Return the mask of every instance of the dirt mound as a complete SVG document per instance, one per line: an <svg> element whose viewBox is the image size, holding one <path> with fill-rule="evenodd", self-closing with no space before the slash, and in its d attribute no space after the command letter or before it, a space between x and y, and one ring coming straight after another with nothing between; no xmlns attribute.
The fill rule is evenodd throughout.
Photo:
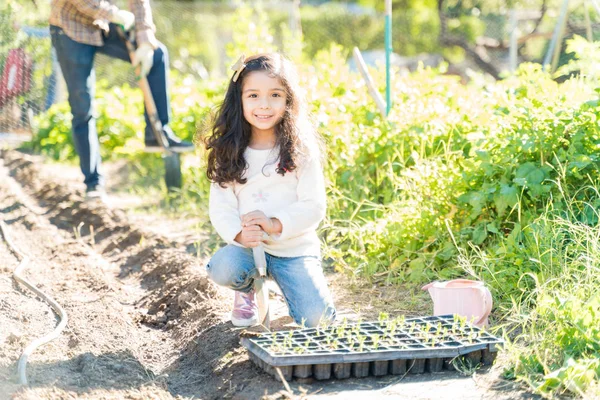
<svg viewBox="0 0 600 400"><path fill-rule="evenodd" d="M5 200L1 215L13 217L6 222L22 224L22 232L35 231L37 226L47 230L51 226L61 232L56 238L61 238L42 256L57 269L61 265L68 268L66 280L38 284L51 291L70 307L69 303L76 295L68 293L74 288L80 293L87 291L93 302L113 297L123 306L130 307L129 313L138 328L152 332L164 332L163 341L170 340L176 355L167 360L144 363L139 355L124 350L97 354L93 350L87 351L83 343L86 333L74 326L64 339L73 356L69 362L53 364L54 376L60 376L62 368L79 377L75 380L65 379L62 396L72 391L80 393L83 386L89 395L95 389L117 391L146 385L150 380L156 383L156 373L160 372L161 385L172 394L186 394L208 398L221 398L240 385L223 385L225 367L231 363L243 365L236 370L236 379L243 379L247 375L253 378L260 374L252 367L240 346L238 333L224 317L230 304L230 292L216 286L207 278L204 266L206 261L197 259L173 242L133 225L122 211L84 202L82 192L46 173L37 158L13 151L1 151L0 156L9 175L17 181L26 195L13 195ZM7 358L14 358L26 339L17 333L12 337L13 351L6 351ZM50 395L49 391L22 391L17 398L28 398L32 393ZM15 312L16 305L0 303L7 314ZM89 316L88 326L95 326L94 321L103 321L102 317ZM85 260L90 269L75 264L73 260ZM150 360L162 358L151 353L144 356ZM77 274L76 281L69 281L68 273ZM76 310L69 310L73 318L80 318ZM281 386L265 377L267 385ZM43 380L37 373L32 372L33 380ZM118 379L126 370L127 380ZM123 282L139 290L122 287Z"/></svg>

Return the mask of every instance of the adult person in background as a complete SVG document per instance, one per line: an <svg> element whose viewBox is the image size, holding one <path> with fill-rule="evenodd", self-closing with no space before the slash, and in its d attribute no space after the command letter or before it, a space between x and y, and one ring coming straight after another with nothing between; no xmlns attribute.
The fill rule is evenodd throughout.
<svg viewBox="0 0 600 400"><path fill-rule="evenodd" d="M93 107L95 87L94 57L97 52L129 62L131 61L125 44L118 32L118 26L127 31L135 27L136 52L132 62L134 66L140 66L139 73L147 77L160 119L171 150L181 152L193 150L193 144L179 139L168 126L171 114L167 80L169 66L167 48L157 40L149 0L128 0L130 11L120 9L113 4L113 0L51 0L50 27L51 38L67 85L71 110L73 116L72 125L73 137L86 187L86 199L104 199L104 181L101 171L101 159ZM159 144L153 134L147 113L145 113L146 120L145 139L146 151L160 150Z"/></svg>

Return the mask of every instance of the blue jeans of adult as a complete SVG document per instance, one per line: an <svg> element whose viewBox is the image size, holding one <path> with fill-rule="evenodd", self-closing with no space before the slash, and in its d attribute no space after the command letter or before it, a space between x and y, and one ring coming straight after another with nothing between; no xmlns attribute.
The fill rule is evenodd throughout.
<svg viewBox="0 0 600 400"><path fill-rule="evenodd" d="M101 171L101 159L93 107L93 100L95 93L95 83L94 56L98 52L130 63L129 55L125 44L118 33L116 25L110 23L110 31L104 35L104 44L100 47L77 42L71 39L60 27L50 25L50 34L67 87L72 116L72 128L74 144L80 159L80 166L85 178L84 182L88 188L103 185L103 177ZM169 65L167 48L161 43L154 53L153 65L147 76L148 81L156 106L159 118L164 128L166 135L170 137L172 133L167 125L171 118L170 106L167 77ZM154 138L147 112L145 112L146 125L145 136L147 140Z"/></svg>
<svg viewBox="0 0 600 400"><path fill-rule="evenodd" d="M266 253L267 269L267 276L272 278L280 287L288 306L290 315L298 325L304 323L306 327L318 326L321 321L328 323L335 319L336 311L323 272L320 259L314 256L286 257L279 257ZM255 265L251 249L229 244L215 253L207 265L207 271L210 278L219 285L247 293L253 289L254 280L259 274Z"/></svg>

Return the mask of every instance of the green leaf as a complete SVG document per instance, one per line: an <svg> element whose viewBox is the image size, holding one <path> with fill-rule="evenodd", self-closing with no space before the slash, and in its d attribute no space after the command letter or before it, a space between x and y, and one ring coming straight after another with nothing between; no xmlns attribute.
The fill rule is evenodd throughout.
<svg viewBox="0 0 600 400"><path fill-rule="evenodd" d="M515 180L521 181L524 179L526 183L530 185L542 183L545 178L545 173L543 169L539 168L533 163L530 162L520 165L515 174Z"/></svg>
<svg viewBox="0 0 600 400"><path fill-rule="evenodd" d="M496 225L496 221L495 221L491 223L486 225L486 228L488 232L493 232L491 233L499 234L500 232Z"/></svg>
<svg viewBox="0 0 600 400"><path fill-rule="evenodd" d="M493 199L498 215L503 216L507 208L512 208L518 201L518 194L517 189L513 186L505 184L501 184L500 192L493 195Z"/></svg>
<svg viewBox="0 0 600 400"><path fill-rule="evenodd" d="M459 197L459 201L465 202L472 206L473 209L471 214L471 218L476 218L481 212L483 208L486 204L486 196L482 193L478 191L471 191L460 196Z"/></svg>
<svg viewBox="0 0 600 400"><path fill-rule="evenodd" d="M571 167L575 167L579 169L582 169L586 167L592 163L592 160L590 156L583 154L577 154L574 159L570 161L569 166Z"/></svg>
<svg viewBox="0 0 600 400"><path fill-rule="evenodd" d="M413 260L409 263L409 271L408 278L409 282L413 282L414 283L423 281L425 277L425 263L423 258L420 257Z"/></svg>
<svg viewBox="0 0 600 400"><path fill-rule="evenodd" d="M479 245L483 243L487 237L487 230L485 224L479 224L474 230L472 234L472 242L477 245Z"/></svg>

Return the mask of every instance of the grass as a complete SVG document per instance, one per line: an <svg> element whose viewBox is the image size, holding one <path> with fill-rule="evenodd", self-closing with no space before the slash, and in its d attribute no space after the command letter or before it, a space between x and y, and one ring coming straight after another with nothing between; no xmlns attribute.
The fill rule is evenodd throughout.
<svg viewBox="0 0 600 400"><path fill-rule="evenodd" d="M504 376L524 383L533 391L550 398L567 393L585 398L599 398L598 383L600 379L600 245L600 225L587 223L580 211L586 208L586 202L578 200L575 195L567 203L568 207L555 210L551 206L530 224L521 230L519 251L510 258L527 260L533 265L516 282L521 294L511 296L511 303L500 304L496 313L500 315L502 323L495 330L502 330L509 339L506 349L508 360ZM486 252L475 249L463 261L472 273L482 275L492 273L500 260L487 258ZM598 194L598 186L591 186L584 189ZM474 265L483 266L478 274Z"/></svg>

